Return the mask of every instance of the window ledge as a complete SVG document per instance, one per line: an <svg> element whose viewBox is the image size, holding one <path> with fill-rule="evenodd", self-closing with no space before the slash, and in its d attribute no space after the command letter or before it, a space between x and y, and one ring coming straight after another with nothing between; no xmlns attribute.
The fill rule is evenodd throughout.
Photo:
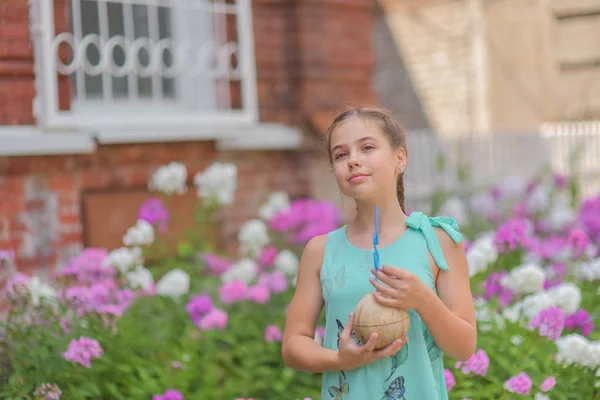
<svg viewBox="0 0 600 400"><path fill-rule="evenodd" d="M298 129L281 124L263 123L247 125L228 125L178 127L170 127L148 129L102 128L76 132L44 131L34 126L0 126L0 156L24 156L78 154L86 154L95 152L97 144L160 143L190 141L215 141L219 150L229 151L258 150L287 150L299 148L303 141L303 133Z"/></svg>
<svg viewBox="0 0 600 400"><path fill-rule="evenodd" d="M24 156L47 155L86 154L95 152L96 147L94 140L88 134L77 132L44 132L34 126L0 126L0 156Z"/></svg>

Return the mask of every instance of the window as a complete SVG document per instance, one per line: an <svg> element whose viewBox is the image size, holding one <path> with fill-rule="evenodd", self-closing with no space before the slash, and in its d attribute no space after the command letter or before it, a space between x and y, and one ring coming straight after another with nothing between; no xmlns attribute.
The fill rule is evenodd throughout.
<svg viewBox="0 0 600 400"><path fill-rule="evenodd" d="M110 124L148 124L186 121L190 123L255 121L256 117L256 93L251 36L250 0L71 0L68 10L55 9L52 3L45 0L32 0L32 29L39 27L40 34L35 42L36 79L43 95L40 100L43 120L50 124L95 125ZM60 15L63 10L69 17L67 22L54 24L54 15Z"/></svg>

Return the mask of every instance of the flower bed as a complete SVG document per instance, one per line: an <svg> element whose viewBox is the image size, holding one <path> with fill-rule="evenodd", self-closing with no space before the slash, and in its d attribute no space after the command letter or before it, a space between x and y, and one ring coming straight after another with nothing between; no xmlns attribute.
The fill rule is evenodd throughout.
<svg viewBox="0 0 600 400"><path fill-rule="evenodd" d="M88 247L48 283L18 273L9 278L2 293L11 303L7 332L8 344L5 350L13 366L7 383L1 388L2 398L71 399L252 399L259 400L320 398L320 376L290 369L282 362L280 341L287 308L292 296L302 245L312 237L335 229L341 223L339 213L330 203L307 199L290 201L285 193L274 193L259 211L259 216L239 229L240 255L214 254L206 233L218 220L218 210L233 201L237 185L235 166L216 163L193 179L201 201L195 217L199 224L197 234L179 246L179 255L153 264L147 260L161 248L156 231L167 231L171 218L162 203L186 191L187 170L175 162L158 170L148 186L158 194L141 207L138 222L124 234L123 247L109 251ZM546 398L592 399L599 395L596 372L600 363L600 344L594 324L600 313L597 300L600 265L596 246L600 244L600 197L576 204L565 179L549 179L543 175L537 182L508 181L502 187L444 200L438 213L457 217L469 242L465 242L477 314L479 335L477 351L469 361L460 364L446 358L446 380L451 399ZM315 340L322 340L324 319L316 327Z"/></svg>

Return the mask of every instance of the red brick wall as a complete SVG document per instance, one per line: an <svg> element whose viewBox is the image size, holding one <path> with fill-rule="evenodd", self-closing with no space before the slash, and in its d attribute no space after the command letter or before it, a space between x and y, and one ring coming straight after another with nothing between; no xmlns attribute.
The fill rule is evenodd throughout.
<svg viewBox="0 0 600 400"><path fill-rule="evenodd" d="M217 160L236 162L240 180L235 204L224 211L223 234L227 247L231 247L240 224L256 215L257 209L273 190L284 189L293 197L314 193L314 155L309 150L256 152L218 152L212 142L197 142L100 146L95 154L72 156L0 157L0 226L8 220L8 236L0 234L0 249L14 248L18 256L18 263L25 270L50 267L63 263L84 244L85 222L82 217L82 203L86 193L93 191L123 191L144 188L154 168L172 161L185 162L191 175ZM253 16L260 118L262 122L279 122L306 130L316 114L338 109L346 104L372 103L374 99L370 82L373 65L371 43L372 0L254 0ZM26 0L3 0L0 5L0 125L33 124L32 103L34 95L32 59L28 28L28 9ZM58 15L57 25L66 20L63 15ZM111 211L98 209L99 213ZM56 5L64 0L55 0Z"/></svg>

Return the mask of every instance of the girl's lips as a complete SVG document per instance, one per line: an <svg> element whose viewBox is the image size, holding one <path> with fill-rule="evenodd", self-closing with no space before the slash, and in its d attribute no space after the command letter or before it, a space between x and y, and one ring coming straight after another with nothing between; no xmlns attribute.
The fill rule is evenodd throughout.
<svg viewBox="0 0 600 400"><path fill-rule="evenodd" d="M360 174L356 174L358 175L353 175L349 178L349 182L356 183L364 181L368 176L369 175Z"/></svg>

